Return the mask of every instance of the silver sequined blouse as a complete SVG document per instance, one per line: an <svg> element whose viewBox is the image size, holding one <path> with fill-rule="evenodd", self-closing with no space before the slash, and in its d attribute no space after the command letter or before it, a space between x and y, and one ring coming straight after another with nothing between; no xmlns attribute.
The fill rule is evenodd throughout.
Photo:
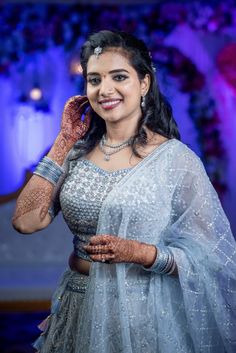
<svg viewBox="0 0 236 353"><path fill-rule="evenodd" d="M124 176L125 176L130 169L122 169L114 172L110 172L100 168L90 161L86 159L78 159L80 160L70 162L69 171L61 188L59 197L60 201L60 206L64 218L71 231L74 235L74 241L73 239L75 253L79 257L91 261L89 257L82 246L88 243L91 236L95 235L101 206L108 193L112 190L113 186Z"/></svg>

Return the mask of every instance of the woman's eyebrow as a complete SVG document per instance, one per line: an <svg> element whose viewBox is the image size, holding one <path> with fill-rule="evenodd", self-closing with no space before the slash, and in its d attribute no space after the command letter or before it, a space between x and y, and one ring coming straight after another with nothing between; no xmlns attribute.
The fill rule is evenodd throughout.
<svg viewBox="0 0 236 353"><path fill-rule="evenodd" d="M109 73L114 73L121 72L125 72L130 73L125 69L117 69L109 71Z"/></svg>
<svg viewBox="0 0 236 353"><path fill-rule="evenodd" d="M109 74L117 73L121 72L125 72L130 73L125 69L117 69L109 71ZM101 75L97 72L89 72L88 71L87 76L92 75Z"/></svg>

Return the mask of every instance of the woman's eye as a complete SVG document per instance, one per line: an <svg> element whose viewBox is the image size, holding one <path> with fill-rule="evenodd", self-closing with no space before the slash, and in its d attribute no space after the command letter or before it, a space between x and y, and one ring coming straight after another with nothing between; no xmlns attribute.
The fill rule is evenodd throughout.
<svg viewBox="0 0 236 353"><path fill-rule="evenodd" d="M122 81L126 79L127 77L128 79L128 76L120 74L116 75L115 74L114 79L117 81Z"/></svg>
<svg viewBox="0 0 236 353"><path fill-rule="evenodd" d="M88 79L88 83L89 83L94 86L99 84L100 82L100 78L96 77L92 78L90 78Z"/></svg>

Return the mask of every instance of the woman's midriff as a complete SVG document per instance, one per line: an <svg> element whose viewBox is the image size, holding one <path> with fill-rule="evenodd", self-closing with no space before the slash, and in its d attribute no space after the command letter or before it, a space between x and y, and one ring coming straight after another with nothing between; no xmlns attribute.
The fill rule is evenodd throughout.
<svg viewBox="0 0 236 353"><path fill-rule="evenodd" d="M69 265L71 270L78 272L85 275L89 275L90 265L91 267L91 262L77 257L76 257L73 252L70 256L69 261Z"/></svg>

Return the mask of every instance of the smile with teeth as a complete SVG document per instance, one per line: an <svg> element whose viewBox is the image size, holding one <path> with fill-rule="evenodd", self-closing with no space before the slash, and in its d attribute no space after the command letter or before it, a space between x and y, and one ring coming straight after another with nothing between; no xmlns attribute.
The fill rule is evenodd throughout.
<svg viewBox="0 0 236 353"><path fill-rule="evenodd" d="M101 104L103 108L107 109L112 108L118 105L121 101L122 100L116 99L118 100L115 100L103 101L99 103Z"/></svg>

